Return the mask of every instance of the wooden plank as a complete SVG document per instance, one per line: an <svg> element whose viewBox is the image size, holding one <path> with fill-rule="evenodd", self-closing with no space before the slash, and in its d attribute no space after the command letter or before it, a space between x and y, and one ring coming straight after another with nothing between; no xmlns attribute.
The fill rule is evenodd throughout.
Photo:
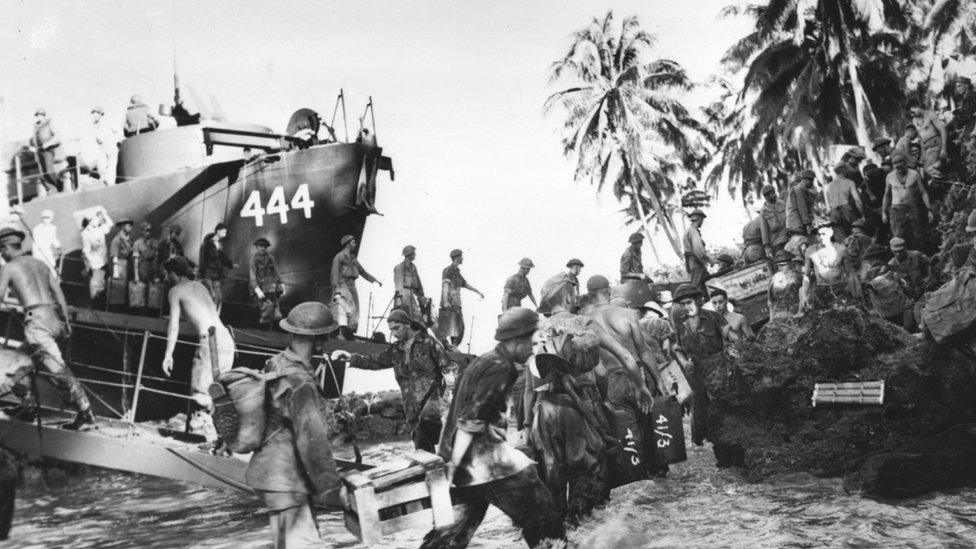
<svg viewBox="0 0 976 549"><path fill-rule="evenodd" d="M433 516L433 522L435 527L445 527L454 523L455 517L450 494L450 482L447 478L446 469L442 464L441 468L430 470L426 473L425 478L426 483L430 497L431 509Z"/></svg>
<svg viewBox="0 0 976 549"><path fill-rule="evenodd" d="M430 497L430 493L426 484L422 482L413 482L382 492L376 490L377 507L381 509L391 506Z"/></svg>
<svg viewBox="0 0 976 549"><path fill-rule="evenodd" d="M350 493L350 497L355 499L355 505L358 515L358 528L360 532L360 538L364 545L368 545L376 543L380 541L383 535L382 530L382 525L379 518L379 510L376 499L374 490L372 486L368 485L358 488L355 492Z"/></svg>
<svg viewBox="0 0 976 549"><path fill-rule="evenodd" d="M424 509L417 512L404 515L387 520L382 522L382 535L391 535L406 529L422 529L431 530L433 523L433 516L430 509ZM363 538L364 544L368 543Z"/></svg>

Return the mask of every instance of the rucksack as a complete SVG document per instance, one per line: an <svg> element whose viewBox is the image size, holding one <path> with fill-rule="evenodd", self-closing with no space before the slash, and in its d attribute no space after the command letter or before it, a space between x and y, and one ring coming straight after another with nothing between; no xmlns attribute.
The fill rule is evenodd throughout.
<svg viewBox="0 0 976 549"><path fill-rule="evenodd" d="M948 282L927 296L923 310L921 319L924 326L931 334L934 340L939 344L954 335L961 333L971 326L976 320L976 274L965 268Z"/></svg>
<svg viewBox="0 0 976 549"><path fill-rule="evenodd" d="M220 374L215 382L210 385L209 392L215 408L212 417L217 433L232 452L244 454L252 452L261 447L265 440L265 430L267 417L266 408L266 387L268 382L281 377L281 374L270 374L248 368L236 368Z"/></svg>
<svg viewBox="0 0 976 549"><path fill-rule="evenodd" d="M873 309L883 317L887 318L902 314L907 302L907 297L896 279L891 274L883 274L871 280L868 284L869 293L869 298Z"/></svg>

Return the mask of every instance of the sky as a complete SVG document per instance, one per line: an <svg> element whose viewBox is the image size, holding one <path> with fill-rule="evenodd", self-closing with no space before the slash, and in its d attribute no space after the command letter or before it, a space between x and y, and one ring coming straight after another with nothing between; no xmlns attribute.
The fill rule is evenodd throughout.
<svg viewBox="0 0 976 549"><path fill-rule="evenodd" d="M173 1L7 2L0 26L0 128L4 142L28 136L35 107L45 106L56 128L68 139L86 134L91 106L102 105L109 121L120 125L130 94L139 93L148 104L171 103L174 49L185 98L191 89L206 102L212 93L229 120L262 124L281 132L293 110L308 106L330 118L340 87L345 90L350 135L354 135L369 95L374 101L378 142L393 159L397 180L380 175L377 206L383 215L369 218L359 256L362 264L385 284L381 288L359 282L363 309L371 296L381 311L392 297L392 270L404 245L416 245L418 269L429 294L439 298L440 274L453 247L465 250L463 274L486 298L466 292L463 297L473 353L490 349L505 279L516 272L519 259L529 256L537 267L528 275L536 292L574 256L586 263L581 279L600 273L613 279L630 231L612 196L598 196L589 184L573 182L573 163L561 154L558 118L543 114L544 99L559 88L549 83L549 66L567 52L572 33L611 8L619 19L637 14L643 28L658 36L657 56L681 62L695 82L703 82L719 69L719 58L731 43L748 32L747 20L717 18L727 0L612 2L458 2L358 0L354 2ZM741 211L723 191L710 209L703 233L708 244L727 244L741 233ZM355 385L387 384L393 376L388 372ZM711 95L704 89L688 95L690 102L703 104ZM677 261L661 240L657 244L668 263ZM654 254L645 244L645 265L654 266ZM343 138L343 124L337 120L337 134Z"/></svg>

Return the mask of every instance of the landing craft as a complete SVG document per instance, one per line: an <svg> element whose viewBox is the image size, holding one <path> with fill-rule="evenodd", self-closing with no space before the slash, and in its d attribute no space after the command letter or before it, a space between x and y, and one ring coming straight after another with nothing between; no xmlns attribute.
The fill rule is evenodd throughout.
<svg viewBox="0 0 976 549"><path fill-rule="evenodd" d="M113 220L134 220L133 240L139 237L138 225L144 221L152 222L157 240L165 238L171 225L182 227L181 241L188 259L197 261L202 240L220 222L229 228L223 248L238 267L228 272L223 292L222 320L234 330L237 341L269 352L281 349L287 341L283 334L257 329L258 312L249 287L249 267L253 241L261 236L270 240L285 290L280 303L285 315L292 306L311 299L329 304L331 264L343 235L353 235L360 243L367 218L374 210L377 172L387 170L392 178L392 163L366 130L353 142L340 142L330 129L320 142L318 115L306 108L294 114L284 135L258 125L201 119L183 109L177 92L173 113L179 126L135 135L122 141L119 148L117 185L107 186L83 173L77 162L73 163L76 190L39 196L35 191L39 178L30 151L16 153L8 171L8 197L24 211L17 222L26 233L40 221L42 210L52 210L62 248L61 281L72 313L75 330L68 348L77 375L121 368L123 375L132 375L144 355L147 374L159 370L166 328L164 308L151 310L106 305L105 300L91 301L83 271L80 233L83 220L101 206ZM19 339L19 317L8 307L0 311L0 336ZM163 417L180 407L163 396L157 405L140 407L150 416ZM177 346L177 376L187 376L192 345ZM267 356L238 353L236 363L260 367ZM120 391L107 384L108 401L127 403L125 377ZM368 341L337 342L329 346L362 352L370 347ZM333 397L341 392L342 371L332 372L329 390ZM107 245L118 231L115 227L107 238ZM139 350L140 341L146 341L147 350Z"/></svg>

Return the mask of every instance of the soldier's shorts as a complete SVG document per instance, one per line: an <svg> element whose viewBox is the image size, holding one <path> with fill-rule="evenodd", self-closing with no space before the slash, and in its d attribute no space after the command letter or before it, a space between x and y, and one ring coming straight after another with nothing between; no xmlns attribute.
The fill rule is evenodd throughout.
<svg viewBox="0 0 976 549"><path fill-rule="evenodd" d="M209 410L212 406L212 401L208 391L213 379L209 341L209 335L202 335L192 362L191 377L191 398L202 407ZM217 328L215 335L218 360L218 370L222 373L232 368L236 351L234 340L226 327L221 326Z"/></svg>

